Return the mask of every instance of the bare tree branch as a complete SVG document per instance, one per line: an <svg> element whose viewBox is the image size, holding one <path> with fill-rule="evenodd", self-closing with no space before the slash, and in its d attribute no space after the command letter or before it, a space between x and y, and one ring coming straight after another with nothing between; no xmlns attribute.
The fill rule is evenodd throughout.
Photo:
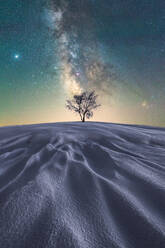
<svg viewBox="0 0 165 248"><path fill-rule="evenodd" d="M74 112L79 114L80 116L81 121L84 122L85 122L86 117L88 119L92 117L93 115L93 110L101 106L101 105L96 102L98 95L95 94L95 91L89 91L91 92L85 91L84 92L78 95L74 95L73 98L74 99L68 100L66 102L66 106L70 111L74 111Z"/></svg>

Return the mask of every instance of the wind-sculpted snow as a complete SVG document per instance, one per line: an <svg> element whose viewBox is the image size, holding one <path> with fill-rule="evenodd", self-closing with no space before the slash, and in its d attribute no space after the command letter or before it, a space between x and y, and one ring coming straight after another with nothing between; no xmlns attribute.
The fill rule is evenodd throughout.
<svg viewBox="0 0 165 248"><path fill-rule="evenodd" d="M9 127L0 128L0 248L6 248L165 248L165 129L140 126L134 126L103 123L58 123L49 124Z"/></svg>

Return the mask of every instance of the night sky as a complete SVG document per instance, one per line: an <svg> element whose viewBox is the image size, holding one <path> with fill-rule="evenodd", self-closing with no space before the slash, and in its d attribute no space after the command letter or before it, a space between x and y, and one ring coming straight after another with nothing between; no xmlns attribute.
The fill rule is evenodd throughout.
<svg viewBox="0 0 165 248"><path fill-rule="evenodd" d="M165 126L165 0L159 0L33 0L0 0L0 125L9 125L63 121L75 121L80 119L65 108L65 101L74 94L86 90L96 90L99 96L99 101L102 105L91 120L98 121Z"/></svg>

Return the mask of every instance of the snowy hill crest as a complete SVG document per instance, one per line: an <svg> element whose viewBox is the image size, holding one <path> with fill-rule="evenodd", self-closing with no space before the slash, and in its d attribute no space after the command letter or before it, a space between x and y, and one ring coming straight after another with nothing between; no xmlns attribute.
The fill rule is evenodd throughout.
<svg viewBox="0 0 165 248"><path fill-rule="evenodd" d="M165 242L165 169L164 165L165 157L165 130L160 128L111 124L107 123L58 123L52 124L21 126L0 128L0 247L7 248L13 247L22 248L50 248L59 247L66 248L70 247L81 248L108 248L112 247L119 248L165 248Z"/></svg>

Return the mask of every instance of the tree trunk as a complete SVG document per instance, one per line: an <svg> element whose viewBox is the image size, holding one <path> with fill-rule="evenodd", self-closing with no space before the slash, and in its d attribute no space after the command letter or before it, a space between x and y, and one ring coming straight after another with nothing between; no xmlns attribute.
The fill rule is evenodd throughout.
<svg viewBox="0 0 165 248"><path fill-rule="evenodd" d="M82 121L83 122L85 122L85 116L83 116Z"/></svg>

